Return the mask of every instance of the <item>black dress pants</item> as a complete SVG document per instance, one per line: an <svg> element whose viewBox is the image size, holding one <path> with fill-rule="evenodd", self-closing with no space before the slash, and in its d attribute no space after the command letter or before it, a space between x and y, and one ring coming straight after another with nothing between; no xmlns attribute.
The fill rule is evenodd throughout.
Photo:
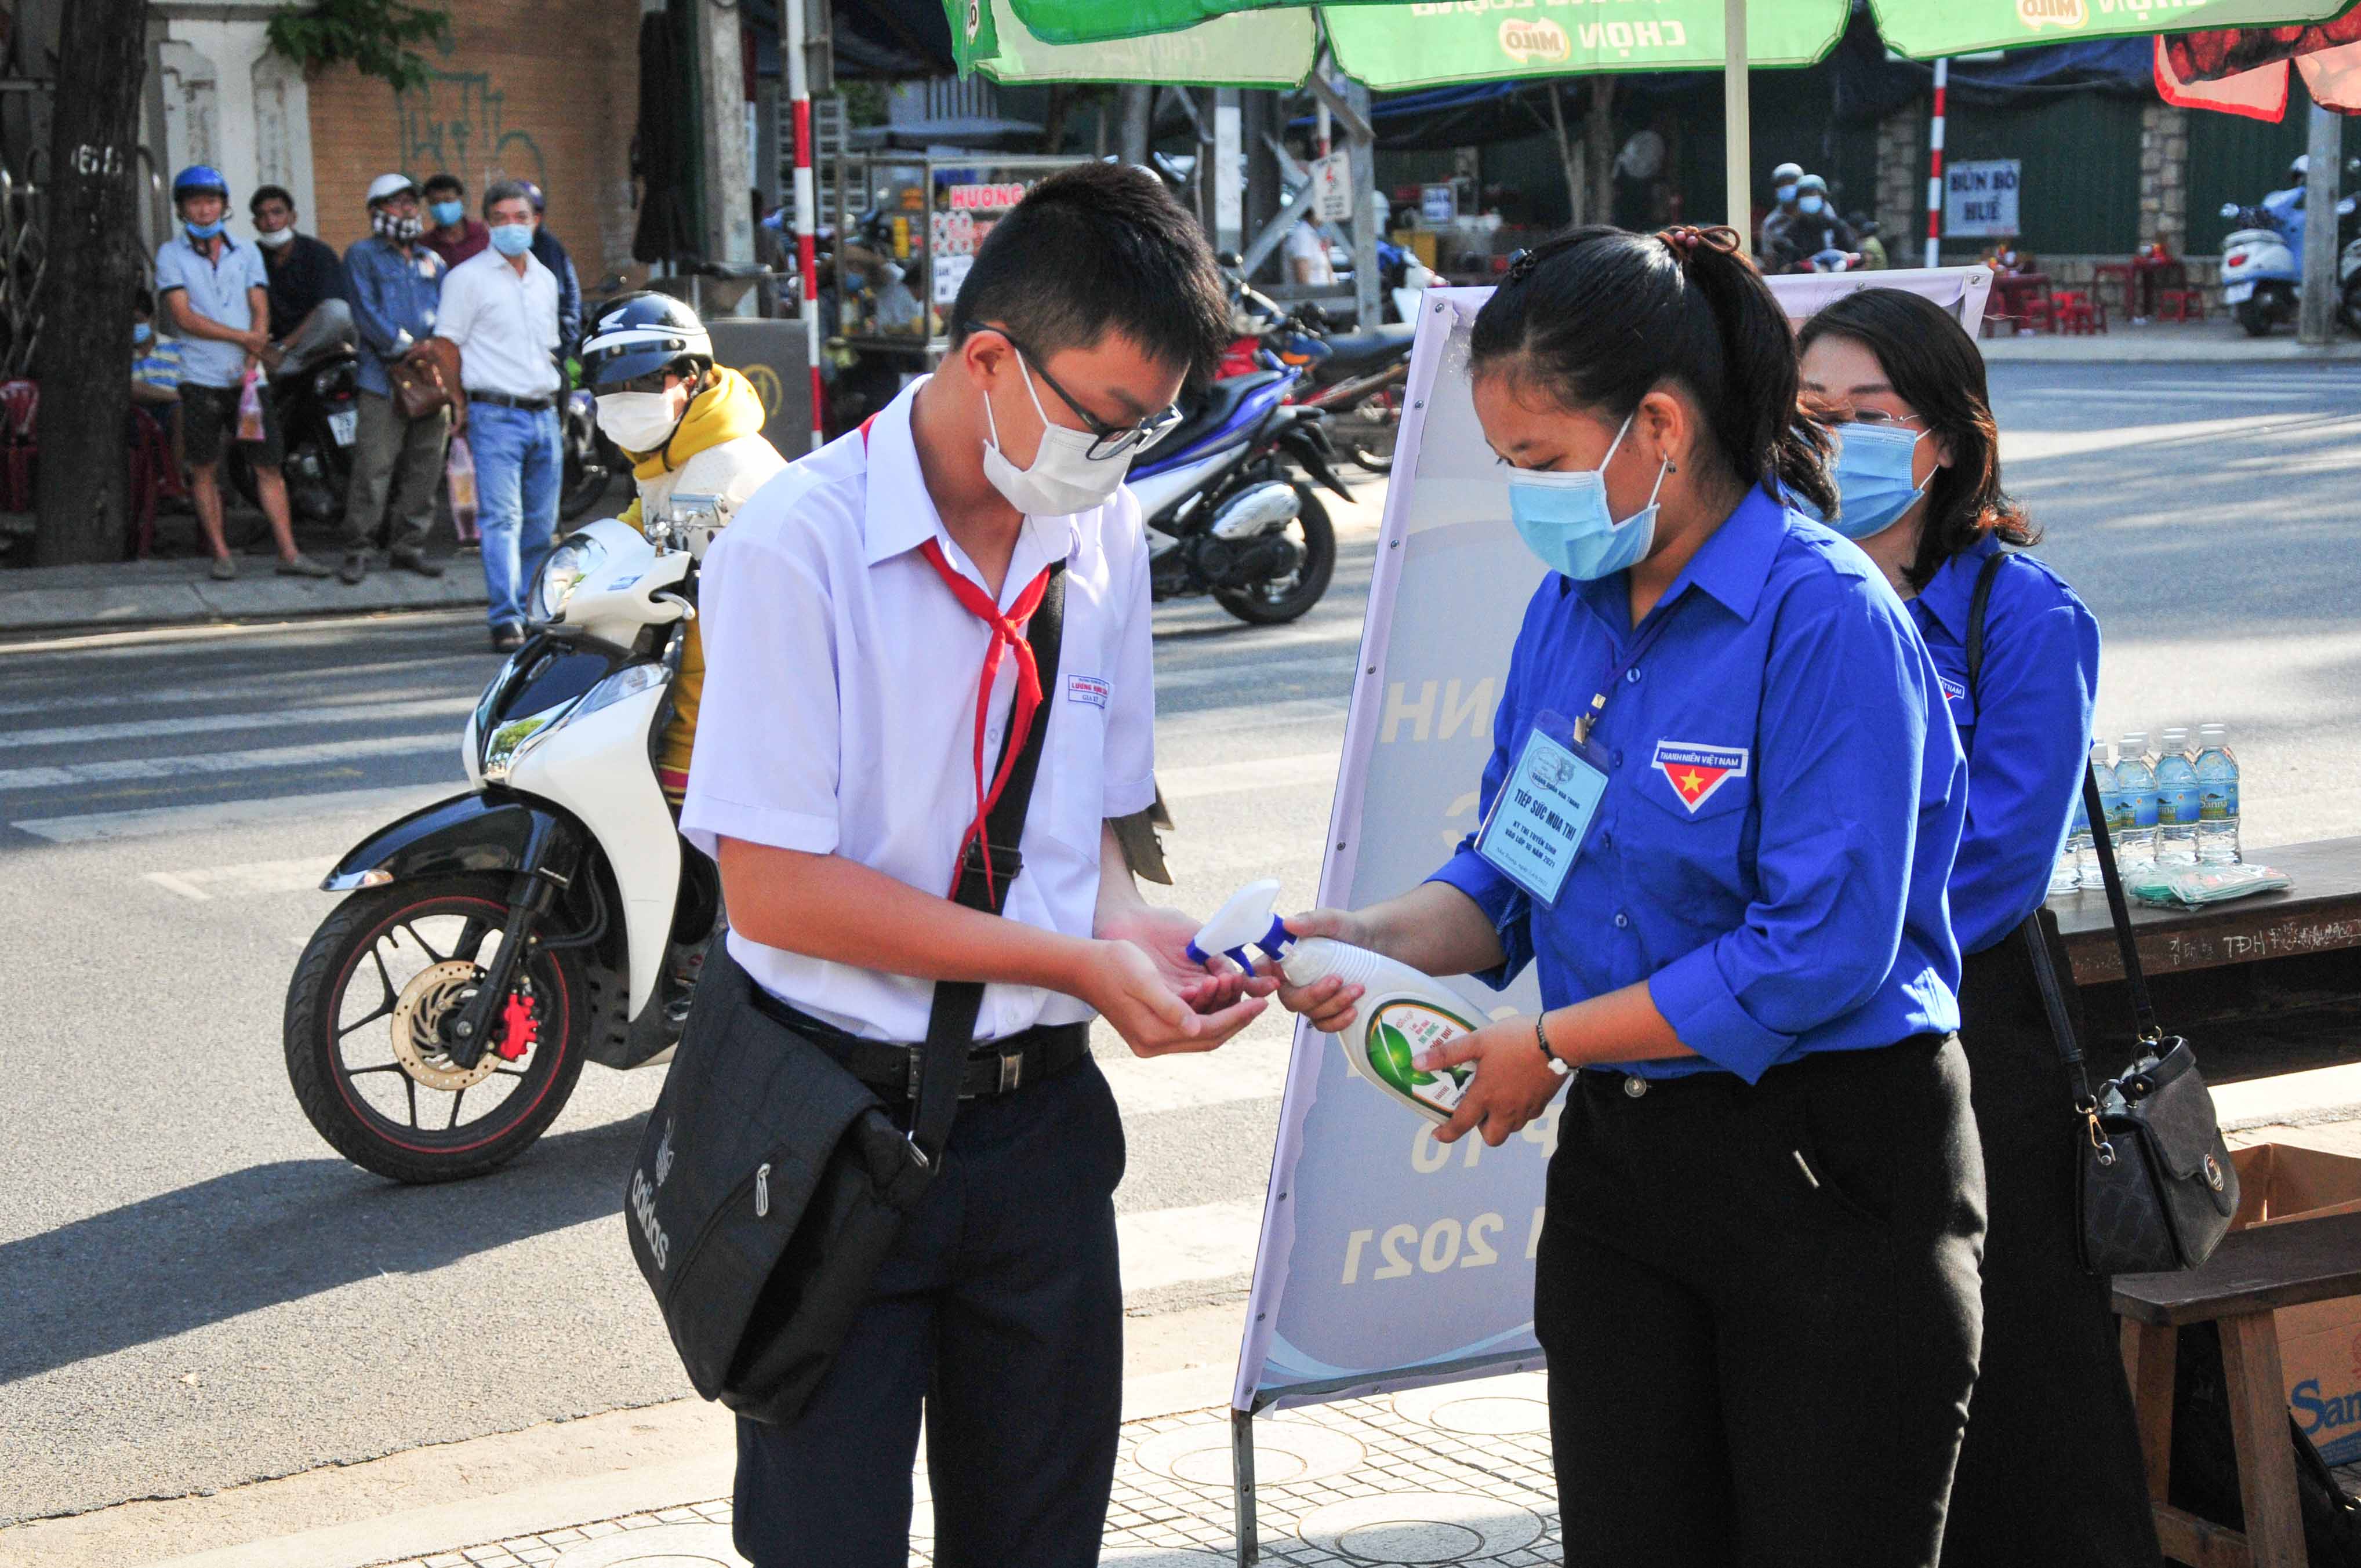
<svg viewBox="0 0 2361 1568"><path fill-rule="evenodd" d="M1945 1568L2158 1568L2161 1563L2107 1278L2084 1273L2078 1257L2075 1147L2081 1127L2020 933L1967 959L1961 998L1973 1108L1986 1156L1989 1217L1982 1276L1984 1326L1981 1367L1957 1474L1942 1561ZM2069 973L2064 955L2052 947L2053 966L2061 979ZM2094 1076L2121 1064L2092 1061Z"/></svg>
<svg viewBox="0 0 2361 1568"><path fill-rule="evenodd" d="M1598 1071L1579 1074L1563 1113L1537 1266L1535 1324L1548 1358L1553 1432L1566 1568L1918 1568L1935 1562L1977 1357L1982 1182L1963 1054L1955 1039L1919 1036L1883 1048L1815 1055L1747 1084L1724 1072L1645 1084Z"/></svg>
<svg viewBox="0 0 2361 1568"><path fill-rule="evenodd" d="M924 1408L934 1520L933 1561L943 1568L1096 1568L1118 1443L1122 1379L1122 1307L1112 1194L1123 1173L1126 1147L1116 1107L1102 1072L1087 1059L1067 1072L1005 1096L961 1105L940 1176L911 1216L836 1361L797 1421L782 1427L739 1419L734 1544L758 1568L900 1568L908 1562L915 1454Z"/></svg>

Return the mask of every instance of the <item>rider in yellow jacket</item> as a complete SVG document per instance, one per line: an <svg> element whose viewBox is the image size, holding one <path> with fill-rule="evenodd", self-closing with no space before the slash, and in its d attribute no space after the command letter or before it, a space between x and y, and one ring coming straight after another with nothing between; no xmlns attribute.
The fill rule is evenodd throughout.
<svg viewBox="0 0 2361 1568"><path fill-rule="evenodd" d="M599 428L631 458L638 494L621 519L637 526L644 517L669 518L675 497L711 498L719 523L786 464L760 432L766 417L759 397L742 375L713 363L709 334L688 305L665 294L643 292L621 296L602 309L580 352L586 381L597 396ZM676 808L686 788L705 666L698 626L692 620L686 629L673 695L675 712L661 740L656 765L664 793ZM701 560L710 534L693 530L689 547Z"/></svg>

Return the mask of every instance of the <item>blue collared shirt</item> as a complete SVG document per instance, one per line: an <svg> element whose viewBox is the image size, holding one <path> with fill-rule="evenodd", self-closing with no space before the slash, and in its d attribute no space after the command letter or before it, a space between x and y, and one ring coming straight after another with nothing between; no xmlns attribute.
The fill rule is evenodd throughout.
<svg viewBox="0 0 2361 1568"><path fill-rule="evenodd" d="M185 291L196 314L234 330L249 331L255 324L251 290L268 291L268 280L257 247L235 242L226 233L219 236L219 251L209 259L182 231L159 246L156 270L156 290L160 305L172 291ZM236 344L191 335L182 338L182 381L217 388L236 388L243 381L247 355Z"/></svg>
<svg viewBox="0 0 2361 1568"><path fill-rule="evenodd" d="M1908 607L1932 656L1970 763L1968 816L1949 887L1952 922L1962 953L1977 952L1997 942L2040 905L2070 826L2092 730L2100 652L2099 627L2084 602L2048 566L2023 554L1997 572L1986 607L1983 661L1977 690L1968 689L1964 645L1976 576L2002 544L1990 534L1944 565Z"/></svg>
<svg viewBox="0 0 2361 1568"><path fill-rule="evenodd" d="M372 236L354 243L346 253L346 294L362 349L357 357L357 380L360 389L382 396L391 395L387 367L435 331L441 290L446 268L435 252L421 242L407 253L381 236Z"/></svg>
<svg viewBox="0 0 2361 1568"><path fill-rule="evenodd" d="M1592 735L1611 770L1588 837L1552 909L1534 901L1475 852L1471 837L1435 877L1471 895L1498 928L1507 961L1481 978L1499 987L1536 959L1544 1005L1564 1006L1645 980L1656 1007L1696 1057L1614 1067L1657 1078L1720 1069L1748 1080L1811 1052L1883 1047L1913 1035L1957 1028L1960 961L1944 898L1967 801L1964 762L1952 727L1939 718L1936 668L1900 601L1858 548L1757 490L1709 537L1644 622L1630 626L1626 574L1583 585L1553 574L1533 595L1513 651L1480 798L1486 813L1541 710L1582 714L1610 667L1661 618L1670 621L1615 687ZM1720 774L1662 755L1708 747L1735 759Z"/></svg>

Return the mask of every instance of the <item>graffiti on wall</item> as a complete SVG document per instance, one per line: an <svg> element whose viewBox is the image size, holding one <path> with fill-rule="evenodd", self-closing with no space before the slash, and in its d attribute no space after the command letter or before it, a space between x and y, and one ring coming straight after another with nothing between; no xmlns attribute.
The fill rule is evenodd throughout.
<svg viewBox="0 0 2361 1568"><path fill-rule="evenodd" d="M425 86L401 93L397 98L402 170L419 181L439 171L460 177L477 195L490 178L527 179L546 189L548 181L544 153L529 132L505 125L505 93L493 89L487 72L448 72L433 71Z"/></svg>

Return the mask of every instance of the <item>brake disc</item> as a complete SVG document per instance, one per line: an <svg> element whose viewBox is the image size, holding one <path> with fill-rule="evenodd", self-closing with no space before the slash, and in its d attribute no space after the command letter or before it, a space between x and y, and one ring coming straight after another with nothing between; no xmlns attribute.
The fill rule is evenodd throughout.
<svg viewBox="0 0 2361 1568"><path fill-rule="evenodd" d="M484 1080L502 1063L500 1054L487 1048L473 1068L462 1069L454 1062L441 1035L442 1025L467 1001L484 976L477 964L464 959L448 959L423 969L406 985L396 1003L390 1019L392 1049L403 1070L421 1086L443 1091L458 1091Z"/></svg>

